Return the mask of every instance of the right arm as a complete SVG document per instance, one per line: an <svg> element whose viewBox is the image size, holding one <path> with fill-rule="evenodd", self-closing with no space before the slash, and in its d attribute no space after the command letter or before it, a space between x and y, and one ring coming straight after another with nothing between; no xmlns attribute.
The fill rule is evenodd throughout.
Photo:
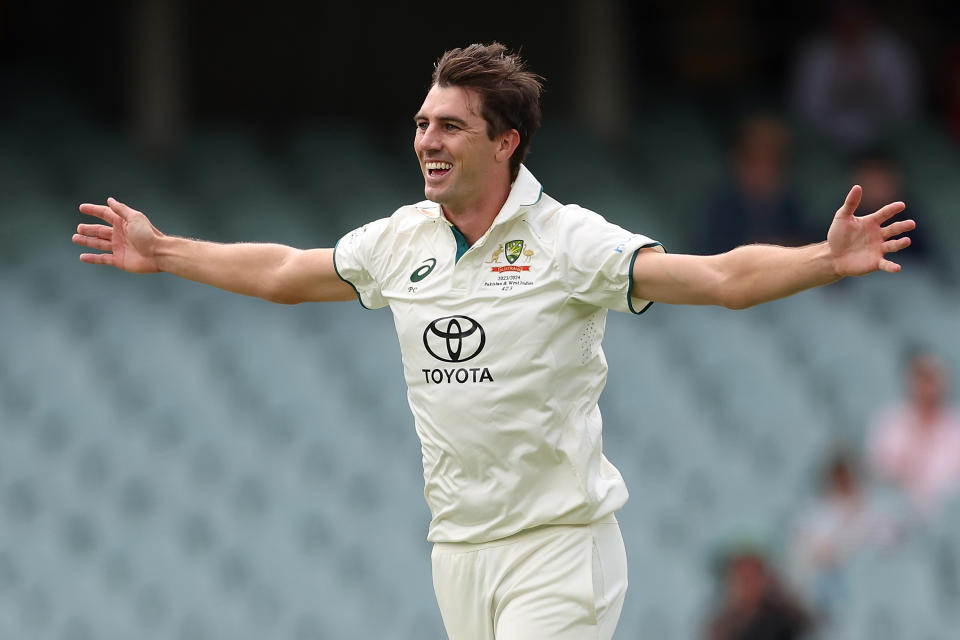
<svg viewBox="0 0 960 640"><path fill-rule="evenodd" d="M155 228L143 214L111 198L106 205L80 204L80 212L103 219L107 224L80 224L72 240L77 244L107 253L84 253L79 257L83 262L109 265L135 273L167 272L180 277L246 295L286 304L308 302L353 300L357 296L352 287L337 275L333 261L333 249L300 250L279 244L221 244L165 235Z"/></svg>

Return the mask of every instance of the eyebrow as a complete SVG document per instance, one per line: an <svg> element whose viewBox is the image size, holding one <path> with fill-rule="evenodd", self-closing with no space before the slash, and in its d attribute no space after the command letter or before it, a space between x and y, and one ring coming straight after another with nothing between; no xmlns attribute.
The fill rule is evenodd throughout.
<svg viewBox="0 0 960 640"><path fill-rule="evenodd" d="M468 123L462 119L458 117L450 115L441 115L436 117L436 119L442 122L450 122L461 126L466 127ZM421 112L418 112L414 117L414 121L417 122L430 119Z"/></svg>

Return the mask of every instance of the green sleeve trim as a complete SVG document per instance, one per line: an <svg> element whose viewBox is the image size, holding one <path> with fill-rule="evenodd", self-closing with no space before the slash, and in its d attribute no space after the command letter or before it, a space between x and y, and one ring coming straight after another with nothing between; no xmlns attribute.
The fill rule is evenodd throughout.
<svg viewBox="0 0 960 640"><path fill-rule="evenodd" d="M659 242L652 242L641 246L632 255L629 266L629 286L627 296L628 307L631 312L636 315L639 315L645 312L653 303L653 301L649 301L639 311L634 308L633 303L632 292L634 284L633 269L634 271L634 264L640 250L643 249L663 245Z"/></svg>
<svg viewBox="0 0 960 640"><path fill-rule="evenodd" d="M333 265L336 273L339 278L351 286L355 292L357 296L358 301L363 308L370 310L363 302L359 292L355 285L350 281L343 277L343 276L339 271L336 260L336 254L339 243L339 239L334 247L333 252Z"/></svg>

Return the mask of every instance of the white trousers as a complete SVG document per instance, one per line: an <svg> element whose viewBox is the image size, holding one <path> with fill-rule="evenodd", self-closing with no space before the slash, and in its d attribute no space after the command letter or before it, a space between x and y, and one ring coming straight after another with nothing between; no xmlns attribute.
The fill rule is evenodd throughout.
<svg viewBox="0 0 960 640"><path fill-rule="evenodd" d="M618 524L613 515L588 525L558 525L541 527L490 543L435 543L432 553L433 579L438 603L449 640L611 640L620 615L627 587L626 553Z"/></svg>

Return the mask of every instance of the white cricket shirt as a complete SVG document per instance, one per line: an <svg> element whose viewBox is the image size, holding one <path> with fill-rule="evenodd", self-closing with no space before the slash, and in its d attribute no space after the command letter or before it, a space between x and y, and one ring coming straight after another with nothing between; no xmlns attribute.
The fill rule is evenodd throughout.
<svg viewBox="0 0 960 640"><path fill-rule="evenodd" d="M391 306L399 339L409 400L422 448L426 500L433 516L427 538L434 542L489 542L541 524L589 524L621 507L628 496L622 477L601 453L601 418L597 402L606 380L607 366L601 347L607 309L641 313L651 303L630 297L633 261L639 248L661 245L606 221L599 215L575 205L562 205L543 193L541 185L523 165L507 199L489 230L471 247L443 215L439 204L425 201L398 209L391 217L377 220L345 235L335 247L334 263L339 275L354 287L364 308Z"/></svg>

